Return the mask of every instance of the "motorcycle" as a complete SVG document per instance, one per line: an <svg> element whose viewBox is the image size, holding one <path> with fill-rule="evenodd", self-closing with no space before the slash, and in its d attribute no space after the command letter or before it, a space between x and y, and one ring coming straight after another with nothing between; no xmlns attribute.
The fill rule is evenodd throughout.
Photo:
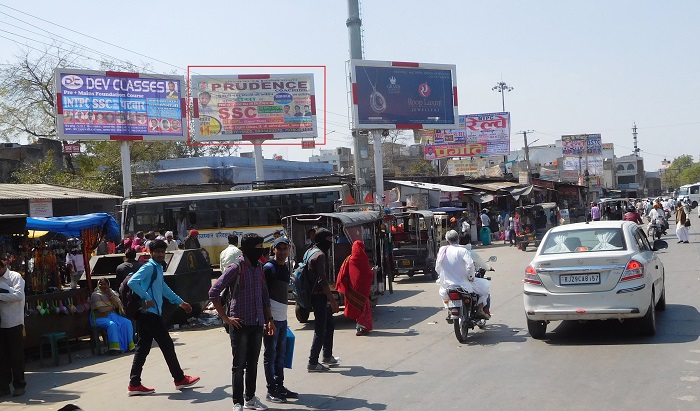
<svg viewBox="0 0 700 411"><path fill-rule="evenodd" d="M648 228L647 237L654 239L660 239L662 235L666 234L665 222L663 217L659 217L650 223Z"/></svg>
<svg viewBox="0 0 700 411"><path fill-rule="evenodd" d="M456 338L461 343L466 342L469 329L476 327L483 329L487 320L479 317L477 313L479 295L473 292L469 292L460 287L447 289L448 298L447 305L448 313L447 322L453 325ZM486 269L480 266L476 271L475 277L480 278L484 278L491 281L491 277L485 277ZM488 261L496 261L496 256L491 256Z"/></svg>

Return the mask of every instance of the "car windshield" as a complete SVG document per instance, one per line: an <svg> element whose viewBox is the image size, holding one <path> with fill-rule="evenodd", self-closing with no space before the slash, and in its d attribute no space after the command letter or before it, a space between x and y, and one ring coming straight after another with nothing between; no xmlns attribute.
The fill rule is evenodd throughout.
<svg viewBox="0 0 700 411"><path fill-rule="evenodd" d="M625 250L626 246L623 233L620 228L594 228L590 229L554 232L548 237L542 249L542 254L555 254L606 251L617 250Z"/></svg>

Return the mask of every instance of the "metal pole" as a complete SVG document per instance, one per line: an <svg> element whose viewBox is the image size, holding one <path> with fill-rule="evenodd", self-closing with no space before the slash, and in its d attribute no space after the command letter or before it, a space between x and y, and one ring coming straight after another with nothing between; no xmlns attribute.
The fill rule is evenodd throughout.
<svg viewBox="0 0 700 411"><path fill-rule="evenodd" d="M129 199L132 195L132 180L130 162L130 148L127 141L122 141L121 146L121 161L123 181L123 195L124 199Z"/></svg>
<svg viewBox="0 0 700 411"><path fill-rule="evenodd" d="M502 98L502 111L505 112L504 95L504 91L502 87L500 91L501 92Z"/></svg>
<svg viewBox="0 0 700 411"><path fill-rule="evenodd" d="M375 177L375 181L376 193L375 202L379 203L383 205L382 197L384 192L383 175L382 147L381 138L382 134L382 130L372 130L372 132L374 143L374 159Z"/></svg>
<svg viewBox="0 0 700 411"><path fill-rule="evenodd" d="M529 149L527 139L527 132L529 131L523 131L522 133L524 137L524 142L525 146L524 148L526 163L528 179L528 183L532 183L532 177L530 163L529 153Z"/></svg>
<svg viewBox="0 0 700 411"><path fill-rule="evenodd" d="M256 181L263 181L265 177L264 176L264 171L263 160L264 162L262 151L262 144L265 140L253 140L254 152L255 167L256 175Z"/></svg>

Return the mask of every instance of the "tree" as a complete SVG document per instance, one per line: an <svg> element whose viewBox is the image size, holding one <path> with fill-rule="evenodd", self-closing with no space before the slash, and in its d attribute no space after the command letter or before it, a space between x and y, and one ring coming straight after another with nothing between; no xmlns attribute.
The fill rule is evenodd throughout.
<svg viewBox="0 0 700 411"><path fill-rule="evenodd" d="M671 164L663 175L663 182L667 187L676 188L680 186L680 185L692 183L700 180L694 179L690 173L684 175L685 171L690 169L693 165L693 159L691 155L688 154L682 155L674 159Z"/></svg>
<svg viewBox="0 0 700 411"><path fill-rule="evenodd" d="M430 161L424 160L419 160L412 165L410 169L412 175L417 176L433 176L437 175L437 172Z"/></svg>

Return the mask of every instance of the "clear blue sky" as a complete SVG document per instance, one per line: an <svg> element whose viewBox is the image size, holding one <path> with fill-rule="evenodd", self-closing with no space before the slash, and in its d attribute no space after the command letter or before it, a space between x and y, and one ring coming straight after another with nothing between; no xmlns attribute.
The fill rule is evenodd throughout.
<svg viewBox="0 0 700 411"><path fill-rule="evenodd" d="M501 96L491 89L501 78L515 89L506 95L506 110L512 112L511 150L523 146L519 130L536 130L529 140L540 139L535 145L552 143L563 134L602 133L603 143L614 143L616 156L632 153L632 124L636 122L647 171L657 169L661 160L685 154L700 155L700 145L696 144L700 104L700 56L694 44L700 37L700 2L696 0L635 0L539 1L361 0L365 59L457 64L460 114L501 111ZM346 0L316 0L216 1L202 2L149 0L109 2L27 0L0 0L0 36L12 38L16 43L0 37L0 63L10 60L26 44L43 49L42 45L14 34L50 43L49 39L29 32L60 35L65 46L88 46L121 60L149 64L150 71L185 74L187 65L327 65L328 143L328 147L351 146L345 78L348 54L347 7ZM276 152L291 160L306 160L312 151L294 148L264 147L266 159ZM35 18L37 17L104 41L98 41ZM323 91L321 73L315 70L318 94Z"/></svg>

